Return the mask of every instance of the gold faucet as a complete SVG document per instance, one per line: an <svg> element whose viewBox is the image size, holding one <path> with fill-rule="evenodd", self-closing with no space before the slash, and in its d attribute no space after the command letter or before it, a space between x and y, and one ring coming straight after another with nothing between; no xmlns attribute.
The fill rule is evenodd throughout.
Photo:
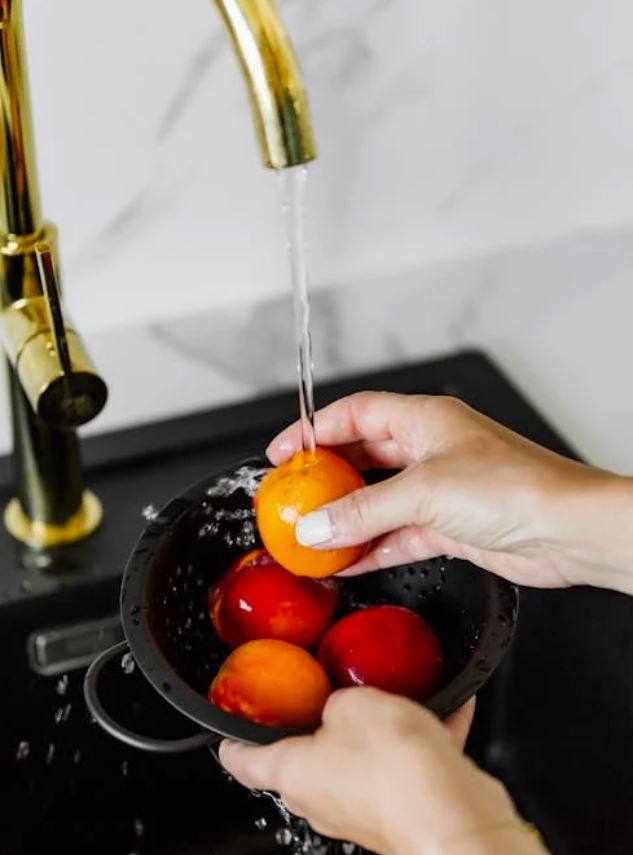
<svg viewBox="0 0 633 855"><path fill-rule="evenodd" d="M0 177L0 336L8 361L9 390L11 400L17 496L9 502L4 515L6 528L17 539L39 549L75 542L94 532L102 518L101 504L94 494L85 489L76 429L98 415L105 405L108 390L93 366L84 345L64 308L59 281L55 227L41 219L35 162L23 29L21 0L0 0ZM246 79L264 164L278 170L306 163L316 156L308 104L295 55L272 0L214 0L228 29Z"/></svg>

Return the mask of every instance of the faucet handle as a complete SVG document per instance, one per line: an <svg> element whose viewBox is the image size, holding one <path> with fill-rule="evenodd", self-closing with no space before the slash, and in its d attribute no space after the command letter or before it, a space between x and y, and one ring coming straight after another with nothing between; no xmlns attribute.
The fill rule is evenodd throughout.
<svg viewBox="0 0 633 855"><path fill-rule="evenodd" d="M27 323L14 328L28 331L16 342L10 341L15 357L15 367L22 386L34 410L41 419L51 426L61 428L76 428L95 417L103 409L107 396L107 387L94 368L81 339L64 316L61 295L52 246L48 241L40 241L35 245L34 250L42 292L41 296L32 298L33 309L22 305L20 309Z"/></svg>
<svg viewBox="0 0 633 855"><path fill-rule="evenodd" d="M51 245L47 242L41 241L36 244L35 249L38 270L43 290L46 300L50 326L63 373L67 378L71 375L72 369L61 302L61 295Z"/></svg>

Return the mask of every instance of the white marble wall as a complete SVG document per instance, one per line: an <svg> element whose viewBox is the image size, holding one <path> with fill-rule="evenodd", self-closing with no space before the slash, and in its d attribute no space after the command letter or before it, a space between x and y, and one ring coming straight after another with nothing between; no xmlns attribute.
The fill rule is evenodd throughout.
<svg viewBox="0 0 633 855"><path fill-rule="evenodd" d="M284 0L280 4L295 41L310 92L321 155L311 172L309 192L317 374L323 377L472 344L488 349L583 452L604 465L633 471L633 397L630 392L633 251L633 3L623 0ZM243 86L210 0L110 0L25 0L36 130L45 211L60 227L68 302L112 388L112 403L91 429L100 430L241 397L293 379L287 279L275 177L260 167ZM0 428L0 449L9 445L4 424Z"/></svg>

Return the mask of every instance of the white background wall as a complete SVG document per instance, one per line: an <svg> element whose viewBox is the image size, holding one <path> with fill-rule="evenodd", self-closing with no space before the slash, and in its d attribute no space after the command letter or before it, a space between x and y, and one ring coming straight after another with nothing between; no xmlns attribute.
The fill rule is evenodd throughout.
<svg viewBox="0 0 633 855"><path fill-rule="evenodd" d="M314 290L351 287L361 303L393 295L393 317L388 306L373 318L375 333L382 323L397 331L398 293L392 283L417 280L406 296L440 333L396 355L416 356L451 341L443 329L445 299L456 300L452 320L474 303L481 326L481 261L516 252L517 264L508 263L496 293L513 295L486 320L485 346L505 336L509 315L526 336L519 360L502 350L511 370L553 417L583 440L587 404L574 396L570 410L556 411L579 359L577 304L586 305L594 349L626 362L628 341L614 355L610 326L628 312L631 265L628 231L633 215L633 3L624 0L291 0L280 3L307 78L321 155L313 169L309 188L311 259ZM24 0L44 210L60 227L67 300L74 316L90 339L113 389L112 406L94 427L101 429L250 393L245 377L175 352L166 359L155 326L237 312L288 291L275 177L260 167L243 85L210 0L54 0ZM605 280L599 263L587 279L584 236L593 241L615 232L620 236L615 253L609 254L609 280L618 279L606 303L597 298ZM562 366L546 396L540 385L540 335L520 324L528 312L541 322L557 318L551 337L560 349L548 358L548 371ZM532 288L520 259L561 242L571 252ZM622 435L633 426L633 411L619 406L613 412ZM555 314L541 315L555 287L564 287ZM145 339L137 365L120 352ZM437 269L445 270L446 290L436 288ZM479 341L475 329L454 343ZM613 463L628 466L629 457L619 455ZM380 284L363 291L364 281Z"/></svg>

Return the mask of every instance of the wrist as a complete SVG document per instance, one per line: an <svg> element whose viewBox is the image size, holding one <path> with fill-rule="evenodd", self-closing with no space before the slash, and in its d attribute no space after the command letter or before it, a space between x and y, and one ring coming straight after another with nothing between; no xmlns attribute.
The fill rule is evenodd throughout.
<svg viewBox="0 0 633 855"><path fill-rule="evenodd" d="M512 822L482 830L477 832L447 841L437 851L437 855L506 855L510 852L514 855L546 855L546 851L540 841L540 836L527 825L517 819Z"/></svg>
<svg viewBox="0 0 633 855"><path fill-rule="evenodd" d="M510 852L514 855L548 855L537 832L517 818L507 822L471 831L466 830L461 834L432 842L419 837L412 836L407 839L399 839L387 850L389 855L506 855Z"/></svg>
<svg viewBox="0 0 633 855"><path fill-rule="evenodd" d="M385 845L378 850L386 855L509 855L543 855L544 850L539 847L533 832L521 819L506 789L501 783L478 768L466 757L455 755L448 758L437 758L442 765L437 770L434 792L428 791L428 767L425 771L425 782L408 787L401 797L391 803L389 821L383 825ZM508 839L515 848L502 847Z"/></svg>

